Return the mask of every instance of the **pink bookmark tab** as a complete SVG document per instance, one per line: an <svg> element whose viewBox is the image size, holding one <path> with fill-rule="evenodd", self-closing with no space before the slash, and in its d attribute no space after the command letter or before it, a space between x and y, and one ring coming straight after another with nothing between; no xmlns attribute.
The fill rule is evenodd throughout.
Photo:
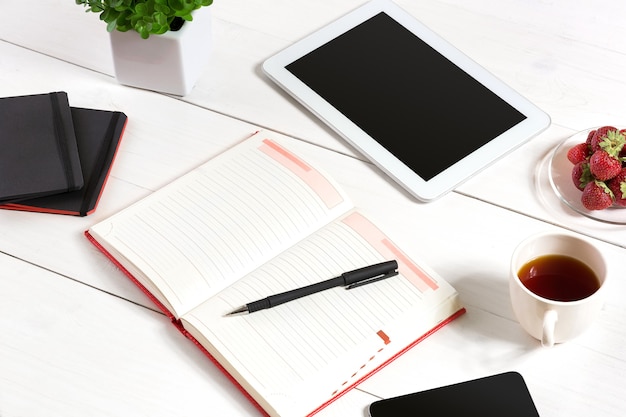
<svg viewBox="0 0 626 417"><path fill-rule="evenodd" d="M343 202L343 198L334 186L319 172L292 153L285 149L275 142L269 139L264 139L259 149L264 153L276 161L299 177L303 181L315 192L328 208L332 208Z"/></svg>
<svg viewBox="0 0 626 417"><path fill-rule="evenodd" d="M423 293L429 290L435 290L439 287L436 282L407 256L372 223L359 213L353 213L343 219L343 222L364 238L382 255L388 259L393 258L397 260L399 267L399 272L410 282Z"/></svg>

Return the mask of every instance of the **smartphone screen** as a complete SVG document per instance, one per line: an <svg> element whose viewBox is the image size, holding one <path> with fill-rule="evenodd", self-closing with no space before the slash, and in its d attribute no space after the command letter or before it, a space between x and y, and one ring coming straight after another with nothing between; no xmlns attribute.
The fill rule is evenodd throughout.
<svg viewBox="0 0 626 417"><path fill-rule="evenodd" d="M500 374L406 395L377 401L371 404L369 408L370 417L433 417L437 416L480 417L540 417L528 389L522 376L516 372L508 372Z"/></svg>

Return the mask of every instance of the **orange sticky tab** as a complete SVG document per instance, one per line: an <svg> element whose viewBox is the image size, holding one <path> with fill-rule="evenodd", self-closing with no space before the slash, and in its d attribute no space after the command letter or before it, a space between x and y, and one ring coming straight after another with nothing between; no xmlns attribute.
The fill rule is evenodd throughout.
<svg viewBox="0 0 626 417"><path fill-rule="evenodd" d="M390 343L390 339L386 334L384 331L380 330L377 333L377 334L383 341L385 345L389 344Z"/></svg>

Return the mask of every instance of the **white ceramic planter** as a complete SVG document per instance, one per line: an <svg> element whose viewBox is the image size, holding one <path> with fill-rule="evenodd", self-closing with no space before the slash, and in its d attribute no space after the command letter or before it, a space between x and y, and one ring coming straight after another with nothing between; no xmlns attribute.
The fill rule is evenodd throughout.
<svg viewBox="0 0 626 417"><path fill-rule="evenodd" d="M211 32L211 22L210 7L203 7L193 12L193 21L185 23L180 30L167 32L161 35L152 35L147 39L142 39L136 31L123 32L117 31L110 32L110 37L116 78L120 84L182 96L190 92L208 62L210 54Z"/></svg>

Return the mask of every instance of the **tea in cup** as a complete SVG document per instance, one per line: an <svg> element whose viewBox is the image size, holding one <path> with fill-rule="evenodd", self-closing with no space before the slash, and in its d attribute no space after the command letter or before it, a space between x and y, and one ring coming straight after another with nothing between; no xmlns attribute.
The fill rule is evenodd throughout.
<svg viewBox="0 0 626 417"><path fill-rule="evenodd" d="M509 285L511 301L514 313L521 326L532 336L541 341L543 346L549 346L569 340L579 335L590 326L602 308L607 274L606 263L602 254L594 245L580 237L565 233L552 232L531 236L518 245L512 256Z"/></svg>

